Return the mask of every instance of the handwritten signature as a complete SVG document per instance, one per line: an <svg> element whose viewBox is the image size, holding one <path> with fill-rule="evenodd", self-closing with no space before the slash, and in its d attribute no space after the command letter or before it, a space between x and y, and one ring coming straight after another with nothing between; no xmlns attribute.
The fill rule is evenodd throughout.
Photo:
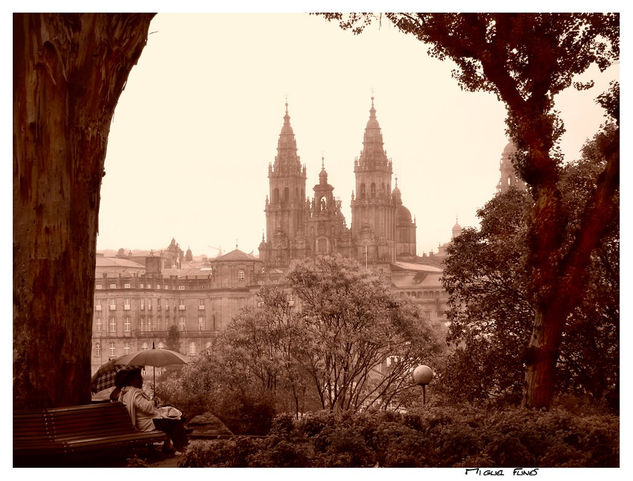
<svg viewBox="0 0 633 481"><path fill-rule="evenodd" d="M465 475L492 476L505 476L506 469L492 469L470 468L465 468ZM537 476L539 468L512 468L512 476Z"/></svg>

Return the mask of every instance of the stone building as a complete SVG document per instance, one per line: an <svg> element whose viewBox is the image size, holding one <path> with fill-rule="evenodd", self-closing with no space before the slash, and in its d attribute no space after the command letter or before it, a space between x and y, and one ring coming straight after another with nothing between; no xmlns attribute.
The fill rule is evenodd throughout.
<svg viewBox="0 0 633 481"><path fill-rule="evenodd" d="M205 263L184 263L180 267L162 268L166 260L159 255L146 256L144 264L120 258L97 256L93 328L92 371L111 358L152 347L153 342L157 348L166 347L170 327L175 325L179 333L180 351L193 357L211 345L214 338L242 308L255 305L256 294L261 284L262 265L261 260L236 249Z"/></svg>
<svg viewBox="0 0 633 481"><path fill-rule="evenodd" d="M341 210L341 202L334 197L334 189L327 181L327 175L323 159L318 184L314 185L312 198L306 198L306 166L300 162L287 104L274 162L269 165L269 195L265 200L266 234L259 247L260 257L266 267L287 268L293 259L336 253L375 265L382 264L384 269L398 259L414 260L416 253L416 225L408 209L403 205L401 193L397 186L392 190L392 161L387 158L372 96L369 120L366 125L360 157L354 160L355 186L351 201L352 221L349 229Z"/></svg>
<svg viewBox="0 0 633 481"><path fill-rule="evenodd" d="M502 193L513 187L520 190L527 190L527 185L518 175L512 163L512 159L517 150L515 145L513 142L509 142L504 149L500 161L500 179L497 185L497 192Z"/></svg>
<svg viewBox="0 0 633 481"><path fill-rule="evenodd" d="M185 254L174 238L166 248L150 251L129 251L120 248L116 257L97 256L92 366L93 372L108 359L151 347L163 348L167 346L170 328L177 327L180 352L193 356L211 346L216 335L245 307L257 307L257 293L262 285L283 282L283 276L294 260L321 255L339 254L356 260L381 274L392 290L420 305L425 316L431 321L443 323L447 297L440 283L441 268L416 256L416 223L403 203L397 180L392 190L392 161L386 155L372 97L369 119L366 125L360 157L354 160L355 186L351 202L352 218L351 227L347 227L341 208L341 201L335 198L333 186L329 184L323 157L317 185L313 186L311 196L306 195L306 167L300 162L287 104L274 162L268 168L269 192L265 202L266 229L259 247L259 258L236 249L212 259L196 260L189 248Z"/></svg>

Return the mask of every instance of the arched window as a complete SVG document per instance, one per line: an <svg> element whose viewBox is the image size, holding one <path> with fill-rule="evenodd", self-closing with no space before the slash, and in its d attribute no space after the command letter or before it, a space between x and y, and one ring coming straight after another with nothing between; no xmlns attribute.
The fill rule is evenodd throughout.
<svg viewBox="0 0 633 481"><path fill-rule="evenodd" d="M376 196L376 187L375 183L372 183L370 189L371 196L372 198Z"/></svg>
<svg viewBox="0 0 633 481"><path fill-rule="evenodd" d="M365 184L363 183L361 184L360 193L360 198L363 199L365 198L366 191L365 190Z"/></svg>
<svg viewBox="0 0 633 481"><path fill-rule="evenodd" d="M286 187L284 189L284 197L283 199L284 203L288 203L289 201L289 189L290 188Z"/></svg>
<svg viewBox="0 0 633 481"><path fill-rule="evenodd" d="M245 279L245 274L244 270L240 269L238 272L238 281L244 281Z"/></svg>
<svg viewBox="0 0 633 481"><path fill-rule="evenodd" d="M148 343L146 342L145 341L142 345L142 350L148 350Z"/></svg>
<svg viewBox="0 0 633 481"><path fill-rule="evenodd" d="M321 197L320 202L320 209L321 211L325 211L326 209L326 201L325 197Z"/></svg>
<svg viewBox="0 0 633 481"><path fill-rule="evenodd" d="M96 357L100 357L101 355L101 345L98 341L96 344L95 342L95 355Z"/></svg>
<svg viewBox="0 0 633 481"><path fill-rule="evenodd" d="M278 203L279 201L279 189L277 188L276 187L273 191L273 200L272 198L273 203Z"/></svg>

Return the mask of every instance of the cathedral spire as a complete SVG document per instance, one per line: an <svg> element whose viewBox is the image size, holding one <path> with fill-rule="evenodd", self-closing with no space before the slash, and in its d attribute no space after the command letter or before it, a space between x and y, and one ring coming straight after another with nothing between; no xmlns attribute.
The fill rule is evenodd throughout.
<svg viewBox="0 0 633 481"><path fill-rule="evenodd" d="M322 168L319 174L319 178L320 184L325 185L327 184L327 173L324 166L324 156L322 156Z"/></svg>
<svg viewBox="0 0 633 481"><path fill-rule="evenodd" d="M374 104L374 97L372 94L371 101L371 107L369 111L370 115L365 129L362 149L359 161L359 165L366 170L372 170L376 169L383 170L388 170L390 165L384 150L381 129L376 117L376 110Z"/></svg>
<svg viewBox="0 0 633 481"><path fill-rule="evenodd" d="M290 123L290 118L288 110L288 103L286 98L285 107L285 114L283 118L283 125L278 140L277 155L273 167L274 171L294 172L299 173L301 170L301 166L297 151L296 141L292 127Z"/></svg>

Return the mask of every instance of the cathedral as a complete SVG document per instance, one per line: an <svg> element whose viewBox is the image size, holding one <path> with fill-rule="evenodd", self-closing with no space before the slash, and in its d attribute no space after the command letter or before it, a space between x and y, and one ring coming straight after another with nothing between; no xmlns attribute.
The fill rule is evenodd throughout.
<svg viewBox="0 0 633 481"><path fill-rule="evenodd" d="M400 191L396 183L392 190L392 160L387 158L372 96L368 122L365 129L361 154L354 162L355 189L352 193L351 208L351 227L347 227L346 221L341 211L341 201L334 198L334 187L328 183L328 176L323 159L318 183L314 185L312 197L306 197L306 166L300 162L287 104L274 162L268 167L269 193L265 201L266 233L259 247L260 257L265 267L287 268L292 260L319 255L336 254L356 259L362 263L376 265L382 264L386 266L397 261L414 261L416 256L416 222L412 220L410 211L403 205Z"/></svg>

